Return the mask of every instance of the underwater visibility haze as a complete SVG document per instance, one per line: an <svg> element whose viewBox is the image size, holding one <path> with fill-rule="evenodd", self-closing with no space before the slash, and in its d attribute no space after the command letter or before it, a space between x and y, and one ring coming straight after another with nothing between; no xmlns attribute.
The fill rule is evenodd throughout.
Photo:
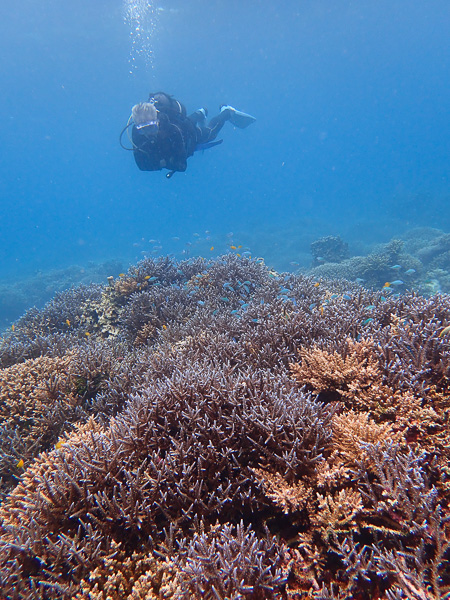
<svg viewBox="0 0 450 600"><path fill-rule="evenodd" d="M243 244L278 268L289 268L291 262L310 267L309 243L325 235L341 235L354 254L367 253L370 244L381 243L417 226L448 230L449 89L450 49L446 39L450 25L450 9L445 1L422 2L409 0L371 1L206 2L108 0L68 2L19 0L1 5L1 100L3 158L0 167L2 280L6 283L47 270L117 259L126 264L162 246L161 253L215 254L227 250L227 234L233 232L236 245ZM150 91L166 91L185 104L189 113L205 105L213 116L221 104L230 104L258 118L248 131L235 130L227 123L222 131L224 144L190 158L187 171L167 181L161 172L139 173L130 154L120 148L117 138L135 103L146 100ZM190 246L194 232L205 241L197 250Z"/></svg>

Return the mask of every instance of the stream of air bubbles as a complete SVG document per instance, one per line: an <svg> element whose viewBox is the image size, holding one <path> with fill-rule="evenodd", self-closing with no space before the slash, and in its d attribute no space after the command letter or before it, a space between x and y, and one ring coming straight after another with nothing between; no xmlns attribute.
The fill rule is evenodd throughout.
<svg viewBox="0 0 450 600"><path fill-rule="evenodd" d="M153 69L154 65L154 36L157 24L158 10L154 3L148 0L124 0L124 19L129 28L131 44L129 60L131 74L137 70L140 64L144 64L147 69Z"/></svg>

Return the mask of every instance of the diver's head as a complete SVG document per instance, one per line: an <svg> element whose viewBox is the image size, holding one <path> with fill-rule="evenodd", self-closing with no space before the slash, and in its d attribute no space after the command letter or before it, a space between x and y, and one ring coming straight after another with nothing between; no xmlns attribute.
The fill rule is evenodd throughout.
<svg viewBox="0 0 450 600"><path fill-rule="evenodd" d="M139 131L141 133L147 136L152 137L156 135L158 131L158 118L157 111L153 103L147 102L143 102L133 106L132 111L132 118L136 127Z"/></svg>

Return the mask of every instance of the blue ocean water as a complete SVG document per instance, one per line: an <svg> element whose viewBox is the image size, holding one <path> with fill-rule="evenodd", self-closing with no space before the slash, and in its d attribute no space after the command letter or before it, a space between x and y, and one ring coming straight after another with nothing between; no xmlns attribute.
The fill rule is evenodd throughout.
<svg viewBox="0 0 450 600"><path fill-rule="evenodd" d="M419 226L449 231L450 47L450 6L447 0L359 0L217 1L46 0L17 0L0 5L2 159L0 165L1 280L4 286L53 270L117 260L125 266L147 254L213 255L226 251L230 243L244 246L281 270L293 263L308 267L310 242L321 236L338 235L360 252ZM255 115L257 123L241 131L225 124L222 145L190 158L187 171L167 180L162 172L139 172L131 155L118 145L119 134L128 119L132 105L158 90L165 90L185 104L189 113L204 105L212 116L223 102Z"/></svg>

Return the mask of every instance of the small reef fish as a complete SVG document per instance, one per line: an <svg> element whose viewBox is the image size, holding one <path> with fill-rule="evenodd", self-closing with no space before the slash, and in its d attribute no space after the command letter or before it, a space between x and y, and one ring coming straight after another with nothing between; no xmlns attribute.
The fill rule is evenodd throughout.
<svg viewBox="0 0 450 600"><path fill-rule="evenodd" d="M351 300L351 296L347 294L343 294L342 298L345 300Z"/></svg>
<svg viewBox="0 0 450 600"><path fill-rule="evenodd" d="M390 268L396 270L403 268L401 266L401 265L396 264L396 265L391 266Z"/></svg>
<svg viewBox="0 0 450 600"><path fill-rule="evenodd" d="M14 322L11 326L11 329L14 333L15 329L15 325Z"/></svg>
<svg viewBox="0 0 450 600"><path fill-rule="evenodd" d="M119 277L125 277L125 273L119 273Z"/></svg>
<svg viewBox="0 0 450 600"><path fill-rule="evenodd" d="M231 244L230 249L235 250L237 249L237 247L233 245L232 246Z"/></svg>
<svg viewBox="0 0 450 600"><path fill-rule="evenodd" d="M17 464L18 469L19 468L23 468L24 466L24 460L22 459L20 459Z"/></svg>
<svg viewBox="0 0 450 600"><path fill-rule="evenodd" d="M320 284L321 283L318 282L314 283L314 287L318 287Z"/></svg>
<svg viewBox="0 0 450 600"><path fill-rule="evenodd" d="M60 440L61 441L59 441L55 444L55 448L58 449L60 449L63 445L64 442Z"/></svg>
<svg viewBox="0 0 450 600"><path fill-rule="evenodd" d="M371 321L372 323L374 319L372 318L367 318L369 319L364 320L362 324L362 325L366 325L370 323Z"/></svg>
<svg viewBox="0 0 450 600"><path fill-rule="evenodd" d="M391 284L389 285L393 286L397 286L404 285L404 282L401 280L395 280L389 283Z"/></svg>
<svg viewBox="0 0 450 600"><path fill-rule="evenodd" d="M66 323L69 328L71 325L71 323L69 319L66 319L65 323Z"/></svg>
<svg viewBox="0 0 450 600"><path fill-rule="evenodd" d="M87 331L86 333L85 331L85 336L88 337L92 334L91 333Z"/></svg>
<svg viewBox="0 0 450 600"><path fill-rule="evenodd" d="M389 288L391 285L391 283L389 282L385 282L383 286L383 288Z"/></svg>
<svg viewBox="0 0 450 600"><path fill-rule="evenodd" d="M213 251L214 250L214 246L211 246L210 249L210 251Z"/></svg>
<svg viewBox="0 0 450 600"><path fill-rule="evenodd" d="M406 275L411 275L415 273L416 271L415 269L411 268L406 271L405 272Z"/></svg>
<svg viewBox="0 0 450 600"><path fill-rule="evenodd" d="M443 337L443 336L448 334L449 332L450 334L450 325L448 326L447 326L439 333L439 337Z"/></svg>

